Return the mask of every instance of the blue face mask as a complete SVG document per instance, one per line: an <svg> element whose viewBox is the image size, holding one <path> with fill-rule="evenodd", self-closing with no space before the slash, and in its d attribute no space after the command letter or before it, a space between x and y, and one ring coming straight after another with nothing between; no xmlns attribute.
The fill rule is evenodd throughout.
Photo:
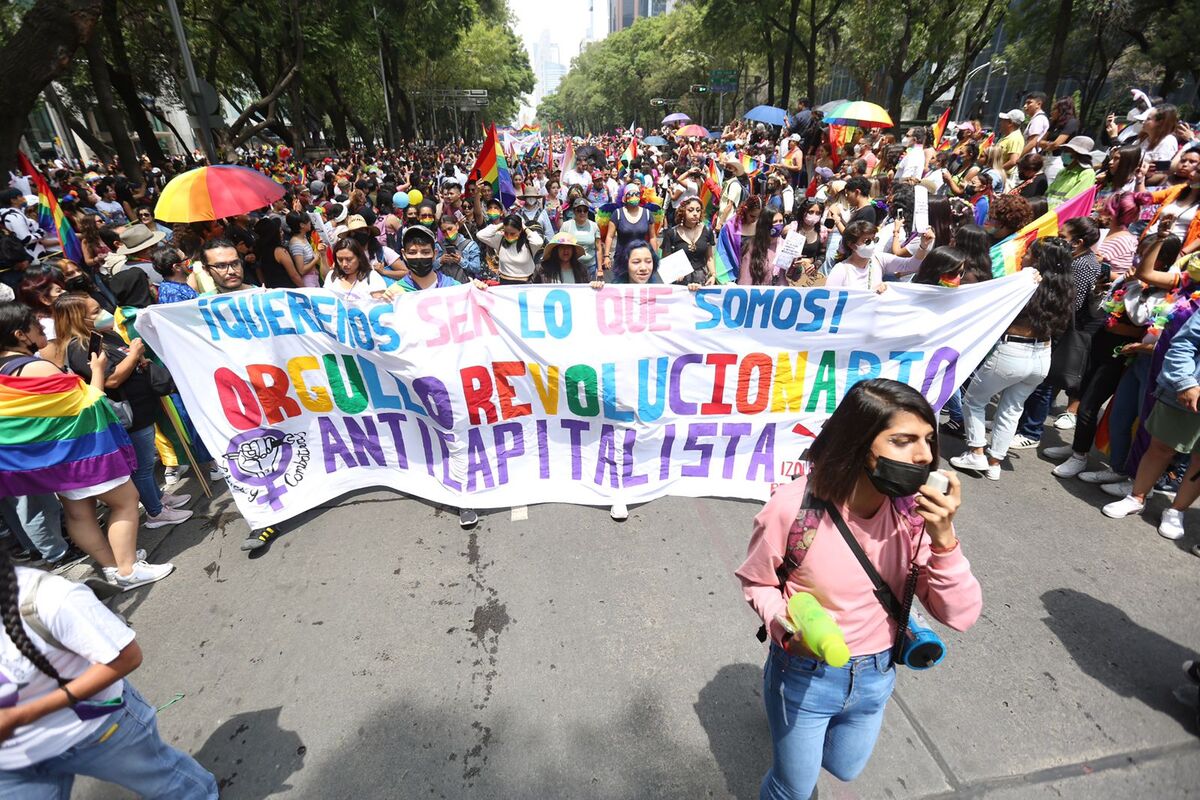
<svg viewBox="0 0 1200 800"><path fill-rule="evenodd" d="M1073 153L1069 152L1064 152L1061 156L1062 163L1064 167L1069 166L1074 162L1074 157Z"/></svg>
<svg viewBox="0 0 1200 800"><path fill-rule="evenodd" d="M113 315L103 309L93 322L94 329L102 331L109 331L113 330L115 323L115 319Z"/></svg>

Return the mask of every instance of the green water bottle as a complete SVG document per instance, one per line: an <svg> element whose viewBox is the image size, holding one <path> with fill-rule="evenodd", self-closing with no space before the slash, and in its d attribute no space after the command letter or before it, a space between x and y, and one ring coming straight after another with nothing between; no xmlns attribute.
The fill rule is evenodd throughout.
<svg viewBox="0 0 1200 800"><path fill-rule="evenodd" d="M811 593L799 592L790 597L788 603L788 613L793 624L799 631L804 643L815 656L834 667L842 667L848 662L850 655L841 630L830 614L824 609Z"/></svg>

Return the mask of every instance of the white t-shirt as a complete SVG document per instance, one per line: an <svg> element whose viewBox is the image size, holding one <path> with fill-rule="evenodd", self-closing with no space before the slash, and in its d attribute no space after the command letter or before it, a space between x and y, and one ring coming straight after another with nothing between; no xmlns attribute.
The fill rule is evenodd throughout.
<svg viewBox="0 0 1200 800"><path fill-rule="evenodd" d="M108 664L135 638L135 633L102 604L88 588L51 574L43 579L38 589L37 604L38 617L51 633L70 650L62 650L48 644L26 626L26 633L36 648L45 655L61 676L68 679L77 677L93 664ZM0 770L20 769L58 755L111 723L108 716L82 722L72 709L65 708L47 715L31 725L16 728L12 736L0 745ZM35 668L19 651L4 632L0 630L0 682L19 685L19 702L27 702L57 691L58 683ZM20 598L25 598L38 572L32 569L16 567ZM100 702L121 696L125 681L119 681L87 699Z"/></svg>
<svg viewBox="0 0 1200 800"><path fill-rule="evenodd" d="M1144 155L1144 159L1151 162L1156 161L1169 161L1173 159L1179 148L1178 142L1173 134L1168 134L1161 139L1153 148L1150 148L1148 140L1142 143L1142 147Z"/></svg>
<svg viewBox="0 0 1200 800"><path fill-rule="evenodd" d="M911 178L920 180L924 174L926 161L924 147L914 146L908 149L896 168L895 179L902 180Z"/></svg>
<svg viewBox="0 0 1200 800"><path fill-rule="evenodd" d="M360 279L348 286L331 270L326 276L323 288L332 291L346 301L357 302L372 301L371 293L387 291L387 286L382 276L374 270L370 271L366 279Z"/></svg>
<svg viewBox="0 0 1200 800"><path fill-rule="evenodd" d="M1039 110L1029 120L1025 128L1024 134L1027 141L1032 136L1036 137L1040 140L1049 131L1049 123L1048 118L1044 111Z"/></svg>

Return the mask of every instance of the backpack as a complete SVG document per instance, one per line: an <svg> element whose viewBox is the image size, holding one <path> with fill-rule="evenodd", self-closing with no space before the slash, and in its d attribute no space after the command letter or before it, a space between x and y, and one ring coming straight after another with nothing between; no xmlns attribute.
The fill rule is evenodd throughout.
<svg viewBox="0 0 1200 800"><path fill-rule="evenodd" d="M69 652L76 652L65 645L52 634L39 615L37 607L37 595L41 585L52 574L41 570L35 570L37 573L26 595L21 601L19 607L19 612L23 622L44 641L57 649ZM121 614L113 612L124 624L128 625L126 618Z"/></svg>

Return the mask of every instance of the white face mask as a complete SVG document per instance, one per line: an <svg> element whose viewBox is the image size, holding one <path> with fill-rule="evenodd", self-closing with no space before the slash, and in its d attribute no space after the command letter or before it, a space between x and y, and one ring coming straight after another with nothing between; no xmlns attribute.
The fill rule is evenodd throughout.
<svg viewBox="0 0 1200 800"><path fill-rule="evenodd" d="M809 226L813 226L817 225L820 220L820 215L816 214L814 215L810 214L805 216L804 219L805 224Z"/></svg>
<svg viewBox="0 0 1200 800"><path fill-rule="evenodd" d="M855 250L855 254L860 258L869 260L875 253L877 249L877 245L875 241L872 241L856 246Z"/></svg>
<svg viewBox="0 0 1200 800"><path fill-rule="evenodd" d="M902 140L902 144L906 147L911 147L914 143L912 138L908 136L904 136Z"/></svg>

